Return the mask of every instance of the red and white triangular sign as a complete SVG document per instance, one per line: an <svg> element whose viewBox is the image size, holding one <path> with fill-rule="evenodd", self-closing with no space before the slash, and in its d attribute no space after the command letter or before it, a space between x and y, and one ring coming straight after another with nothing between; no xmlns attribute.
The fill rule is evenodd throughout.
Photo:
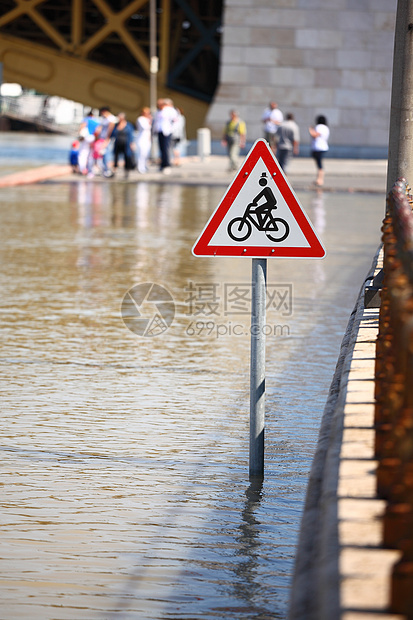
<svg viewBox="0 0 413 620"><path fill-rule="evenodd" d="M265 140L257 140L247 156L242 167L228 188L222 200L208 222L192 249L194 256L243 256L250 257L322 258L326 255L324 248L307 216L302 208L277 161Z"/></svg>

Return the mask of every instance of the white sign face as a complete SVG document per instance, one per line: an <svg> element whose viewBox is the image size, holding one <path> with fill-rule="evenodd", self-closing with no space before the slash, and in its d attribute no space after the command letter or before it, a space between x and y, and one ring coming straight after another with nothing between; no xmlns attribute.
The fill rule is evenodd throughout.
<svg viewBox="0 0 413 620"><path fill-rule="evenodd" d="M257 246L273 248L275 243L280 247L302 247L309 248L310 245L297 222L275 182L276 176L269 176L265 163L259 158L240 191L212 237L210 243L217 246L240 245L236 239L247 235L248 229L251 233L242 241L243 247L253 247ZM237 221L231 224L235 218L243 218L246 224ZM272 210L270 217L260 218L261 213L268 216L268 210ZM278 237L279 241L274 241Z"/></svg>
<svg viewBox="0 0 413 620"><path fill-rule="evenodd" d="M325 256L325 251L308 218L299 203L283 172L265 140L258 140L254 145L241 168L193 248L193 254L197 256L237 256L260 257L321 258Z"/></svg>

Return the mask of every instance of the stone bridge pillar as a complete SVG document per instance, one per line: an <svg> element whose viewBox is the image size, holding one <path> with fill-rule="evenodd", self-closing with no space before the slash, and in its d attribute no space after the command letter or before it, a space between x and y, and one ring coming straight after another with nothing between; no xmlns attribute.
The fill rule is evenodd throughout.
<svg viewBox="0 0 413 620"><path fill-rule="evenodd" d="M303 145L309 143L308 126L313 123L316 115L323 114L327 117L331 131L331 154L347 157L387 157L395 15L398 0L278 0L225 0L223 20L223 38L219 86L207 117L214 138L219 138L231 107L236 107L247 124L248 140L252 141L263 136L260 119L264 108L274 99L284 113L292 112L301 129Z"/></svg>

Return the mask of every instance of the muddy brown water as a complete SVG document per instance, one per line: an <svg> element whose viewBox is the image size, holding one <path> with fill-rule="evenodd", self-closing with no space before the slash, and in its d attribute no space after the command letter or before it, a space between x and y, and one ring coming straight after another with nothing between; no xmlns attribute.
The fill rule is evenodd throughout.
<svg viewBox="0 0 413 620"><path fill-rule="evenodd" d="M384 202L380 195L298 194L328 251L325 260L269 260L268 281L273 298L267 313L267 389L265 478L261 485L248 483L249 329L250 260L197 258L191 255L192 245L224 192L223 188L145 184L93 183L83 180L72 184L58 183L3 189L0 206L2 319L2 419L1 430L2 471L0 567L2 572L0 617L5 620L200 619L204 620L286 618L293 564L307 480L323 410L347 321L378 245ZM145 282L168 290L174 305L173 323L164 330L162 308L157 336L133 332L126 327L121 314L122 301L132 286L141 295ZM136 304L143 316L152 316L154 306L142 295L142 305Z"/></svg>

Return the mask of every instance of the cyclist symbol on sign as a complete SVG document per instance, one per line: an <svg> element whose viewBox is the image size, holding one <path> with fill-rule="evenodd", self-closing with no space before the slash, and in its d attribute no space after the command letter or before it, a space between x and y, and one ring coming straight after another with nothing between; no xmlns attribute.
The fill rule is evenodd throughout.
<svg viewBox="0 0 413 620"><path fill-rule="evenodd" d="M276 242L281 242L285 240L289 234L290 229L288 224L284 219L274 217L273 212L277 209L275 196L270 187L266 186L268 182L264 171L259 180L259 185L264 187L247 206L245 211L242 217L236 217L229 222L227 229L229 236L235 241L242 242L249 238L252 232L252 225L260 231L264 232L271 241Z"/></svg>

